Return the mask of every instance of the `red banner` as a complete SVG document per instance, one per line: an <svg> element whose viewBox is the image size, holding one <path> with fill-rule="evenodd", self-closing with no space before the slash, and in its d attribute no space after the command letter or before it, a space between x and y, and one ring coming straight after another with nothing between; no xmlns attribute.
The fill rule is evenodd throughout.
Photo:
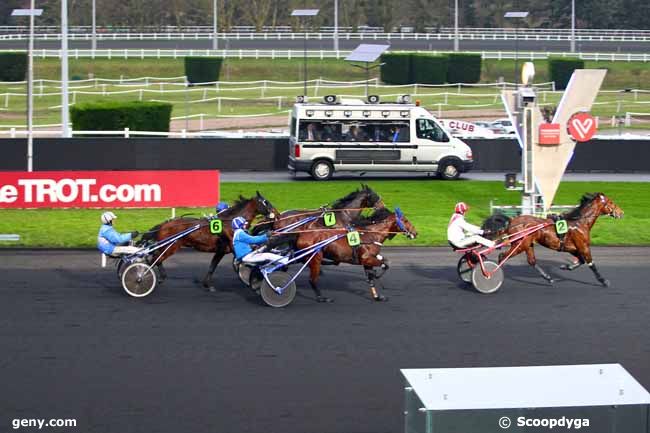
<svg viewBox="0 0 650 433"><path fill-rule="evenodd" d="M539 125L539 145L560 145L560 124L544 123Z"/></svg>
<svg viewBox="0 0 650 433"><path fill-rule="evenodd" d="M215 170L198 170L196 171L73 171L29 172L0 172L0 208L107 208L185 207L214 206L219 200L219 172Z"/></svg>

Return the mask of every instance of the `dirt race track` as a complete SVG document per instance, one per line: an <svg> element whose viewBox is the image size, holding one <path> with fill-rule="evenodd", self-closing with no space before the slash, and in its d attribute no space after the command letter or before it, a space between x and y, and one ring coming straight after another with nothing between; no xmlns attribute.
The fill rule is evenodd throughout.
<svg viewBox="0 0 650 433"><path fill-rule="evenodd" d="M334 304L316 304L304 276L300 278L298 298L289 308L278 310L263 306L255 295L240 286L226 259L216 274L217 293L206 293L192 281L203 273L210 256L187 251L168 261L170 278L149 297L138 301L124 295L112 269L99 269L99 253L88 251L0 251L0 384L0 431L11 431L12 418L77 418L77 428L48 431L142 433L168 432L343 433L397 433L403 431L401 367L464 367L621 362L646 388L650 388L650 329L649 248L596 248L593 255L604 276L612 280L612 288L601 288L587 268L568 273L557 269L567 256L538 250L542 264L559 280L551 287L518 258L506 267L506 281L498 294L485 296L463 288L456 279L454 253L444 248L389 248L384 251L394 264L383 280L389 303L371 303L360 269L348 266L327 267L321 283L325 293L335 298Z"/></svg>

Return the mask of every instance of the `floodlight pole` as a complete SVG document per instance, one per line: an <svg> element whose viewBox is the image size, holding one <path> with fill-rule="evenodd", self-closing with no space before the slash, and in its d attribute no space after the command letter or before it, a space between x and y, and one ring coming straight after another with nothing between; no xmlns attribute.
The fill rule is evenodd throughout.
<svg viewBox="0 0 650 433"><path fill-rule="evenodd" d="M93 51L97 50L97 44L96 23L96 0L92 0L92 47L91 47Z"/></svg>
<svg viewBox="0 0 650 433"><path fill-rule="evenodd" d="M67 0L61 0L61 84L62 98L61 111L62 133L62 137L66 138L70 138L69 119L69 106L68 83L68 23Z"/></svg>
<svg viewBox="0 0 650 433"><path fill-rule="evenodd" d="M571 42L570 49L572 53L574 53L576 49L576 37L575 32L576 28L575 11L575 0L572 0L572 7L571 28Z"/></svg>
<svg viewBox="0 0 650 433"><path fill-rule="evenodd" d="M213 50L217 50L218 48L218 0L213 0L213 47L212 45Z"/></svg>
<svg viewBox="0 0 650 433"><path fill-rule="evenodd" d="M337 60L338 58L339 45L338 34L338 0L334 0L334 33L333 37L334 41L334 51L336 51L337 55Z"/></svg>
<svg viewBox="0 0 650 433"><path fill-rule="evenodd" d="M455 52L459 51L459 21L458 0L455 0L455 27L454 46L454 50Z"/></svg>
<svg viewBox="0 0 650 433"><path fill-rule="evenodd" d="M304 32L303 39L303 47L304 49L303 54L304 66L303 64L304 86L304 95L307 96L307 42L306 23L304 19L303 22L303 34Z"/></svg>
<svg viewBox="0 0 650 433"><path fill-rule="evenodd" d="M35 0L31 0L30 7L31 11L29 19L30 25L30 33L28 45L28 94L27 107L28 105L27 114L28 132L27 167L28 172L33 172L33 86L34 64L33 60L34 40L34 30L35 18L34 14L35 6Z"/></svg>

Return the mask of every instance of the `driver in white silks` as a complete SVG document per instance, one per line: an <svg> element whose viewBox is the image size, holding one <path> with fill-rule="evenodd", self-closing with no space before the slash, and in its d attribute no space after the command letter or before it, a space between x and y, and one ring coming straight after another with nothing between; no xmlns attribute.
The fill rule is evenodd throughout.
<svg viewBox="0 0 650 433"><path fill-rule="evenodd" d="M233 219L231 224L234 231L233 238L233 247L235 258L245 263L251 263L272 262L277 261L280 263L286 263L288 259L283 256L273 253L264 251L263 247L253 251L252 245L261 245L268 241L268 237L266 234L255 236L248 234L246 230L248 223L245 218L240 216Z"/></svg>
<svg viewBox="0 0 650 433"><path fill-rule="evenodd" d="M478 243L487 247L492 247L496 244L494 242L481 236L485 232L479 227L471 224L466 221L464 215L470 209L464 202L460 202L455 205L455 211L450 220L448 226L448 241L457 248L464 248Z"/></svg>
<svg viewBox="0 0 650 433"><path fill-rule="evenodd" d="M101 216L102 225L99 230L97 241L97 246L100 251L107 255L112 255L133 254L140 251L140 247L127 245L130 241L139 235L137 231L121 234L113 227L113 223L117 216L112 212L104 212Z"/></svg>

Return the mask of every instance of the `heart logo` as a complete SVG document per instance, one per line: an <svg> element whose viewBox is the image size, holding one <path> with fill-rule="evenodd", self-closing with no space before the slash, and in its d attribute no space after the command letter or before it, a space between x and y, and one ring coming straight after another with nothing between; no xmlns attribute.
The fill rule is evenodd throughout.
<svg viewBox="0 0 650 433"><path fill-rule="evenodd" d="M595 134L597 129L596 121L594 117L587 113L582 112L574 115L569 119L568 124L569 133L576 141L583 142L589 141Z"/></svg>
<svg viewBox="0 0 650 433"><path fill-rule="evenodd" d="M581 139L583 139L587 136L591 129L595 125L593 119L589 118L582 121L575 117L572 121L573 126L577 131Z"/></svg>

